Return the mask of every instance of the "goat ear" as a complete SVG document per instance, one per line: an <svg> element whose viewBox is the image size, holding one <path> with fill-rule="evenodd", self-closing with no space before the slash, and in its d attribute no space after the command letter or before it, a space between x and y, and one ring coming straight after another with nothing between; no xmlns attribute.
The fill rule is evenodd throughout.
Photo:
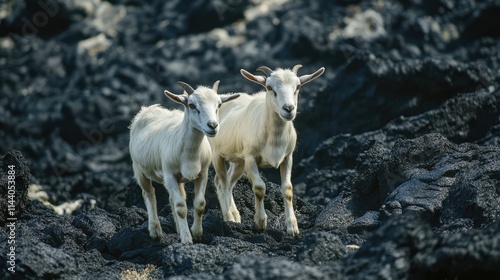
<svg viewBox="0 0 500 280"><path fill-rule="evenodd" d="M322 67L315 72L313 74L305 75L299 77L301 84L302 85L303 85L317 78L323 74L326 68Z"/></svg>
<svg viewBox="0 0 500 280"><path fill-rule="evenodd" d="M242 76L249 80L253 82L261 85L264 87L266 87L265 81L266 83L266 77L258 75L253 75L247 71L243 69L241 69L240 72Z"/></svg>
<svg viewBox="0 0 500 280"><path fill-rule="evenodd" d="M173 93L168 91L169 90L165 90L164 93L168 98L177 103L187 106L188 98L188 96L184 95L177 95Z"/></svg>
<svg viewBox="0 0 500 280"><path fill-rule="evenodd" d="M229 94L225 95L220 95L220 96L222 103L224 103L228 101L233 100L239 97L241 95L239 94Z"/></svg>

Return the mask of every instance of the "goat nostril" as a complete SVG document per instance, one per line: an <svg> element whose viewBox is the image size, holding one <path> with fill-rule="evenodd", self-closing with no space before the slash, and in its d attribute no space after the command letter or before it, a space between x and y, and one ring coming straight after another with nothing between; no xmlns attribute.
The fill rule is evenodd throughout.
<svg viewBox="0 0 500 280"><path fill-rule="evenodd" d="M283 108L285 111L289 112L289 113L293 111L294 107L293 105L284 105Z"/></svg>
<svg viewBox="0 0 500 280"><path fill-rule="evenodd" d="M218 123L216 122L209 122L208 121L207 126L213 129L217 128L218 127Z"/></svg>

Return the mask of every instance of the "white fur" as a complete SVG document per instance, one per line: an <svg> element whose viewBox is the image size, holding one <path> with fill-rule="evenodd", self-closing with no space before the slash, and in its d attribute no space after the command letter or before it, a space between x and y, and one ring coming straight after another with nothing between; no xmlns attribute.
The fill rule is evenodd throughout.
<svg viewBox="0 0 500 280"><path fill-rule="evenodd" d="M295 148L297 136L293 123L297 110L298 93L301 85L305 84L320 76L324 71L323 67L311 75L297 76L298 65L293 70L285 69L277 69L272 71L266 67L261 67L269 76L255 76L243 70L241 72L244 77L265 87L267 91L262 91L252 95L240 92L240 98L231 103L231 106L223 105L220 111L220 119L221 129L217 137L210 139L213 155L212 161L216 172L215 182L224 220L236 222L241 222L240 214L235 205L232 193L235 184L245 171L252 184L255 200L255 212L254 219L257 230L265 230L267 226L267 216L265 212L263 200L266 189L265 183L260 176L258 167L271 167L280 169L281 181L281 189L284 201L287 232L292 235L298 235L299 231L292 203L293 195L293 187L291 181L291 172L293 161L293 152ZM226 170L225 161L230 162L229 171Z"/></svg>
<svg viewBox="0 0 500 280"><path fill-rule="evenodd" d="M200 239L202 235L202 216L205 206L204 194L208 177L208 169L211 158L211 150L210 145L205 135L212 137L218 133L218 108L224 102L238 97L237 95L227 96L220 96L216 93L218 81L212 89L200 86L195 91L182 95L175 95L167 91L164 92L170 99L186 106L184 112L177 110L168 110L158 105L142 107L140 111L134 118L130 127L130 153L133 163L134 176L142 189L143 196L148 213L148 227L150 235L153 239L161 239L163 235L157 212L155 192L151 180L164 184L168 192L176 227L182 243L192 243L192 238L187 223L187 208L185 200L186 196L184 186L185 182L194 181L195 191L194 205L195 211L194 219L191 229L194 239ZM189 105L196 106L190 109Z"/></svg>

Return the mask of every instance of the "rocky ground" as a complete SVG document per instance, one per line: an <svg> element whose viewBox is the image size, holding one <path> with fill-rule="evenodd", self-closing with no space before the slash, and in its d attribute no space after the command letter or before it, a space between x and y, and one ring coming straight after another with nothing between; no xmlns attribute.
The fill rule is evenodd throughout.
<svg viewBox="0 0 500 280"><path fill-rule="evenodd" d="M198 0L192 1L76 0L19 1L0 3L0 125L0 177L1 187L0 244L1 279L32 279L119 279L147 273L151 278L206 279L500 279L500 50L500 2L456 0L422 1L292 1ZM301 74L326 66L325 74L302 89L296 126L299 136L292 180L295 186L294 204L302 235L294 239L284 231L284 215L277 170L264 170L268 191L265 200L269 228L264 234L253 231L253 197L248 179L243 178L235 188L235 199L243 219L241 224L223 222L210 174L202 242L191 245L180 245L164 187L156 186L160 218L165 237L160 243L151 240L147 231L147 216L138 185L132 180L127 125L142 105L160 103L167 107L176 106L162 95L165 88L178 93L175 81L210 85L220 78L220 92L260 90L238 74L242 67L252 72L260 65L288 67L302 63ZM7 271L9 247L8 168L15 165L16 273ZM193 189L188 185L188 207L192 206Z"/></svg>

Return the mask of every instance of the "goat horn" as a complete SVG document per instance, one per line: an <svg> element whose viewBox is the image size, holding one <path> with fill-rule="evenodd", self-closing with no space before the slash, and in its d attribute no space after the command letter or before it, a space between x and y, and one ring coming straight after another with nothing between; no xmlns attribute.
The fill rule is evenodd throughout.
<svg viewBox="0 0 500 280"><path fill-rule="evenodd" d="M179 80L176 84L181 87L184 91L186 91L188 95L191 95L194 91L194 90L191 86L184 82L180 81Z"/></svg>
<svg viewBox="0 0 500 280"><path fill-rule="evenodd" d="M273 71L268 67L264 66L261 66L257 68L257 71L260 71L266 74L266 76L270 76Z"/></svg>
<svg viewBox="0 0 500 280"><path fill-rule="evenodd" d="M292 68L292 70L297 76L298 70L303 66L301 64L298 64L296 65Z"/></svg>
<svg viewBox="0 0 500 280"><path fill-rule="evenodd" d="M220 80L217 80L213 85L212 89L216 92L218 91L218 85L219 87Z"/></svg>

